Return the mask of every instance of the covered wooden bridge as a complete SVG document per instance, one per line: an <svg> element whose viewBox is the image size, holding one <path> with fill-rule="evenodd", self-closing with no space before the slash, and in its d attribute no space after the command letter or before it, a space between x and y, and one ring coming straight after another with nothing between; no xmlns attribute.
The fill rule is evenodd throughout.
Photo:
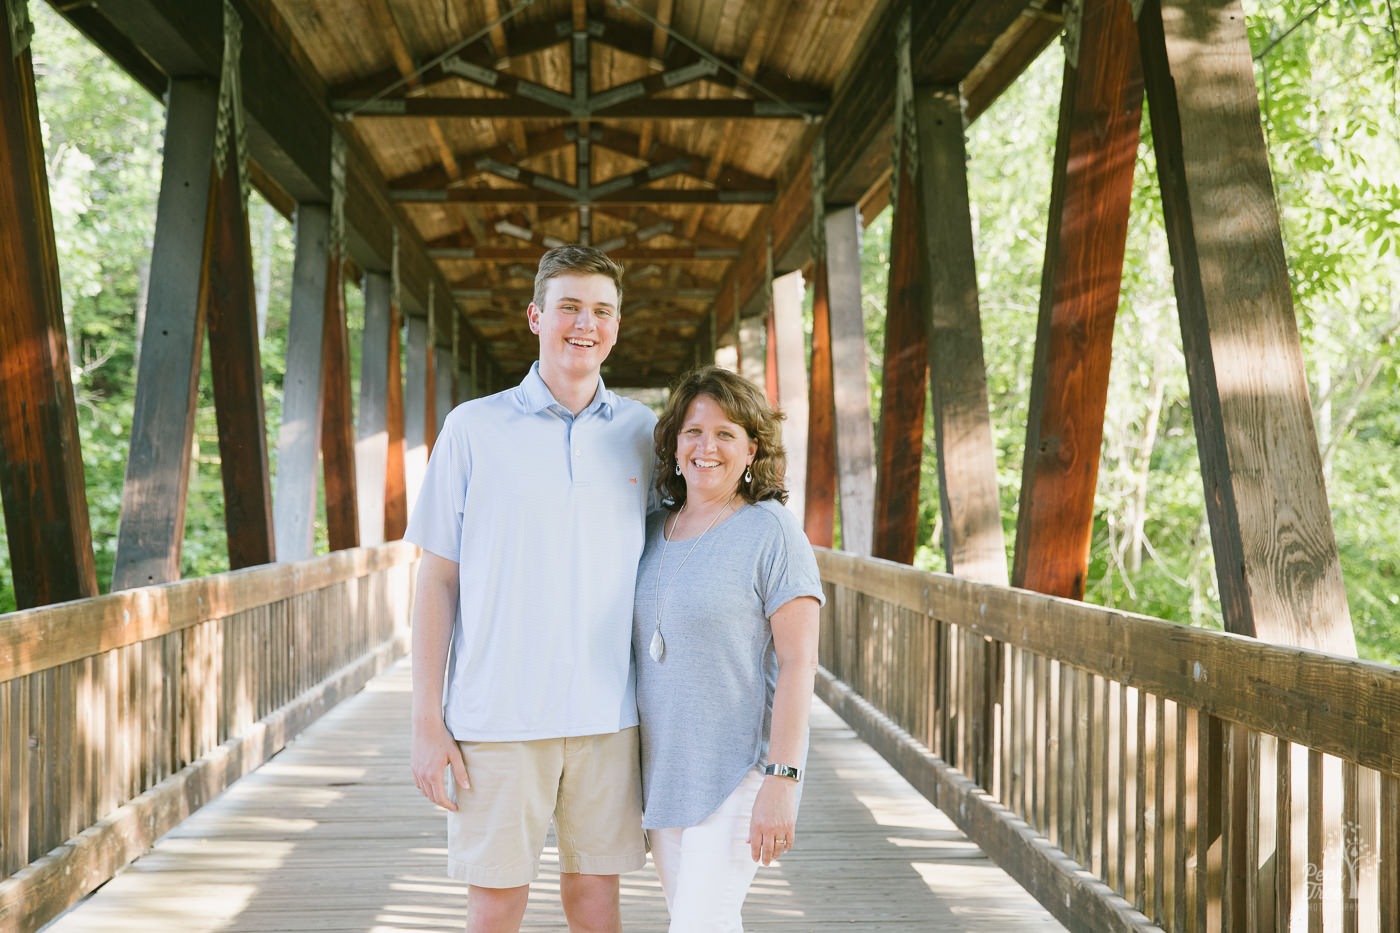
<svg viewBox="0 0 1400 933"><path fill-rule="evenodd" d="M1062 923L1076 930L1395 930L1400 916L1400 670L1357 660L1311 415L1240 0L751 0L49 0L52 6L168 107L164 162L112 593L98 594L30 52L28 0L4 0L0 15L0 480L18 611L0 619L0 929L37 929L403 654L416 553L398 540L437 426L453 403L514 384L536 353L523 317L535 258L558 241L601 245L626 264L623 336L603 375L614 389L662 388L690 365L719 358L763 383L788 414L791 481L830 590L822 636L821 698ZM1125 232L1145 99L1165 212L1225 632L1205 631L1082 604ZM975 273L963 130L1054 40L1067 50L1031 394L1014 542L1001 529ZM265 424L246 206L250 185L296 222L295 270L281 426ZM231 573L178 580L197 382L207 333L218 419ZM870 418L857 241L862 221L894 205L880 425ZM934 426L947 574L912 569L925 420ZM345 289L362 288L365 320L357 384L352 385ZM323 500L330 553L313 553L318 500ZM810 348L802 318L811 289Z"/></svg>

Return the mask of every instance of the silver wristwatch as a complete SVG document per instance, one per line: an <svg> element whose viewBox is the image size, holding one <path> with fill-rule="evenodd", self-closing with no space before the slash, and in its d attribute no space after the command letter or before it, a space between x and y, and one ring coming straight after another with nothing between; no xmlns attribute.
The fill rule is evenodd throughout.
<svg viewBox="0 0 1400 933"><path fill-rule="evenodd" d="M794 782L800 782L802 777L802 769L791 765L770 763L765 767L764 774L776 776L790 780Z"/></svg>

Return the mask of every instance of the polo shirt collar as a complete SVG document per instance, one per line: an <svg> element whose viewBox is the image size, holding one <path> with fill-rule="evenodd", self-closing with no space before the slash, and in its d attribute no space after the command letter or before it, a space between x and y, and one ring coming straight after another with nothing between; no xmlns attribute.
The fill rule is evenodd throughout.
<svg viewBox="0 0 1400 933"><path fill-rule="evenodd" d="M567 414L567 409L557 401L539 374L539 363L535 360L519 387L519 397L525 411L530 414L537 414L555 407ZM592 401L579 415L590 413L597 413L610 420L614 415L617 395L606 388L600 374L595 395Z"/></svg>

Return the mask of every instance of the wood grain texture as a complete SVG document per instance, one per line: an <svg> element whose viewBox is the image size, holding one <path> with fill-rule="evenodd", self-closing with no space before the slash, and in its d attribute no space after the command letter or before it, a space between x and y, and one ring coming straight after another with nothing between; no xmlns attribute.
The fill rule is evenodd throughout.
<svg viewBox="0 0 1400 933"><path fill-rule="evenodd" d="M1148 0L1137 23L1191 392L1193 414L1226 628L1262 639L1355 656L1356 650L1324 485L1282 241L1261 126L1258 99L1243 10L1238 0L1191 2Z"/></svg>
<svg viewBox="0 0 1400 933"><path fill-rule="evenodd" d="M275 545L262 375L247 213L236 166L231 163L221 177L213 168L205 235L204 273L200 287L200 304L207 323L211 374L219 437L220 465L225 504L225 521L230 570L273 562Z"/></svg>
<svg viewBox="0 0 1400 933"><path fill-rule="evenodd" d="M1007 582L1006 553L998 499L996 461L990 420L967 183L963 119L957 89L916 87L915 104L920 156L919 179L930 361L931 401L937 450L945 552L950 572L995 584Z"/></svg>
<svg viewBox="0 0 1400 933"><path fill-rule="evenodd" d="M0 495L3 499L15 600L23 608L96 595L97 587L78 430L72 386L46 170L30 51L11 48L11 8L0 9L0 291L6 306L0 317L0 348L4 348L4 365L0 367Z"/></svg>
<svg viewBox="0 0 1400 933"><path fill-rule="evenodd" d="M124 589L179 579L197 393L206 322L200 297L217 112L217 87L209 81L177 80L170 84L166 139L150 276L151 283L140 350L135 404L111 588Z"/></svg>
<svg viewBox="0 0 1400 933"><path fill-rule="evenodd" d="M324 318L322 333L322 399L321 462L324 475L325 505L328 545L332 551L359 546L358 506L354 448L354 426L350 384L351 380L344 278L344 258L333 250L329 258L325 281Z"/></svg>
<svg viewBox="0 0 1400 933"><path fill-rule="evenodd" d="M928 354L925 304L922 295L917 192L908 157L899 164L902 171L892 222L880 418L878 462L876 476L873 556L912 565L918 542L919 496L928 392Z"/></svg>
<svg viewBox="0 0 1400 933"><path fill-rule="evenodd" d="M1082 14L1079 63L1065 65L1031 386L1012 578L1015 586L1072 598L1082 598L1090 551L1103 425L1135 163L1140 134L1143 87L1132 12L1125 3L1089 3Z"/></svg>
<svg viewBox="0 0 1400 933"><path fill-rule="evenodd" d="M376 272L366 273L364 284L364 326L361 337L360 374L355 447L357 510L361 545L371 546L385 541L385 516L388 504L386 478L389 448L388 415L392 284L390 276Z"/></svg>
<svg viewBox="0 0 1400 933"><path fill-rule="evenodd" d="M830 297L830 286L827 261L821 258L815 268L812 313L812 333L808 368L809 377L804 526L808 538L815 546L832 547L834 539L838 469Z"/></svg>
<svg viewBox="0 0 1400 933"><path fill-rule="evenodd" d="M384 532L386 540L394 541L402 538L407 525L408 505L405 466L405 423L402 354L402 323L397 304L392 302L392 295L389 313L386 432L388 437L387 462L385 473ZM479 370L474 374L479 384L484 381Z"/></svg>

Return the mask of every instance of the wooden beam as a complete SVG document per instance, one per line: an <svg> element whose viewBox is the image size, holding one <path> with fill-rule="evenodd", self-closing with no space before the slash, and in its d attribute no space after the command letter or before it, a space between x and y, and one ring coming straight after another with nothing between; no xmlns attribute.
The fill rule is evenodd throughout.
<svg viewBox="0 0 1400 933"><path fill-rule="evenodd" d="M410 316L407 320L407 343L405 355L404 423L405 473L407 501L410 509L416 504L426 468L430 446L427 423L428 385L425 375L428 371L430 350L427 322L422 318Z"/></svg>
<svg viewBox="0 0 1400 933"><path fill-rule="evenodd" d="M938 459L945 553L950 573L983 582L1005 584L1008 578L999 503L995 451L989 411L967 181L963 118L956 89L916 88L915 101L919 156L919 186L924 246L923 278L927 285L932 410Z"/></svg>
<svg viewBox="0 0 1400 933"><path fill-rule="evenodd" d="M1196 432L1226 629L1274 642L1355 656L1355 645L1326 494L1264 140L1244 14L1237 0L1183 3L1147 0L1138 21L1149 109L1173 265Z"/></svg>
<svg viewBox="0 0 1400 933"><path fill-rule="evenodd" d="M314 523L317 510L318 454L321 448L323 374L327 281L330 251L330 208L323 204L300 204L297 211L292 291L283 388L283 413L278 445L278 465L274 503L277 560L283 562L307 559L314 552Z"/></svg>
<svg viewBox="0 0 1400 933"><path fill-rule="evenodd" d="M179 580L195 413L205 325L200 295L217 111L217 86L204 80L181 80L170 83L166 138L150 275L150 288L137 377L137 390L112 582L114 591Z"/></svg>
<svg viewBox="0 0 1400 933"><path fill-rule="evenodd" d="M898 168L901 173L892 222L880 418L880 437L872 556L912 564L916 553L929 364L925 299L922 292L918 202L914 163L906 156Z"/></svg>
<svg viewBox="0 0 1400 933"><path fill-rule="evenodd" d="M0 292L7 306L0 316L0 351L6 363L0 370L0 483L15 599L20 609L98 595L96 577L46 172L30 50L12 46L14 6L0 4Z"/></svg>
<svg viewBox="0 0 1400 933"><path fill-rule="evenodd" d="M735 190L694 188L688 189L664 189L635 187L599 195L532 188L481 188L466 188L397 190L390 193L390 200L399 203L455 203L488 205L521 204L558 204L589 205L595 204L670 205L722 204L735 205L759 205L773 202L775 195L771 192L742 189Z"/></svg>
<svg viewBox="0 0 1400 933"><path fill-rule="evenodd" d="M1067 59L1065 66L1031 388L1012 579L1015 586L1074 599L1083 598L1094 520L1094 506L1113 340L1141 120L1143 93L1141 66L1130 8L1124 3L1087 3L1080 22L1079 65Z"/></svg>
<svg viewBox="0 0 1400 933"><path fill-rule="evenodd" d="M810 384L807 429L806 488L804 519L804 529L813 546L833 547L837 485L836 434L829 279L825 257L818 259L815 271L809 373Z"/></svg>
<svg viewBox="0 0 1400 933"><path fill-rule="evenodd" d="M377 272L366 274L364 282L364 328L362 332L359 397L355 447L357 508L360 542L364 547L385 542L386 484L389 444L388 419L390 356L395 343L390 336L392 287L390 276Z"/></svg>
<svg viewBox="0 0 1400 933"><path fill-rule="evenodd" d="M468 97L410 97L387 96L379 99L336 99L331 102L332 112L359 120L393 118L442 118L508 120L548 119L707 120L721 119L810 120L823 116L828 106L824 100L804 100L780 103L765 99L751 100L714 98L639 98L605 106L595 106L590 102L576 103L571 106L547 102L526 96L502 98Z"/></svg>
<svg viewBox="0 0 1400 933"><path fill-rule="evenodd" d="M400 540L405 533L408 514L408 506L405 467L405 434L404 389L402 370L402 325L398 306L391 289L388 332L386 408L387 457L384 486L384 536L387 541ZM473 346L473 357L477 352L477 347Z"/></svg>
<svg viewBox="0 0 1400 933"><path fill-rule="evenodd" d="M783 427L784 444L787 454L788 507L798 516L805 516L809 410L808 391L808 374L804 346L803 309L804 287L801 272L793 272L772 280L773 308L771 317L773 337L770 341L774 359L769 371L776 376L778 402L786 416Z"/></svg>
<svg viewBox="0 0 1400 933"><path fill-rule="evenodd" d="M868 557L872 549L875 476L869 378L860 277L859 213L854 205L829 209L825 221L832 382L842 549Z"/></svg>
<svg viewBox="0 0 1400 933"><path fill-rule="evenodd" d="M328 259L322 335L322 406L321 456L324 478L326 524L329 550L344 550L359 546L353 416L350 385L350 365L344 279L345 258L333 243Z"/></svg>
<svg viewBox="0 0 1400 933"><path fill-rule="evenodd" d="M211 376L217 420L229 566L231 570L274 562L275 556L271 486L263 396L263 378L254 290L248 217L237 165L230 157L221 176L213 166L204 245L205 252L200 293L201 314L207 320ZM229 152L237 151L230 137Z"/></svg>

